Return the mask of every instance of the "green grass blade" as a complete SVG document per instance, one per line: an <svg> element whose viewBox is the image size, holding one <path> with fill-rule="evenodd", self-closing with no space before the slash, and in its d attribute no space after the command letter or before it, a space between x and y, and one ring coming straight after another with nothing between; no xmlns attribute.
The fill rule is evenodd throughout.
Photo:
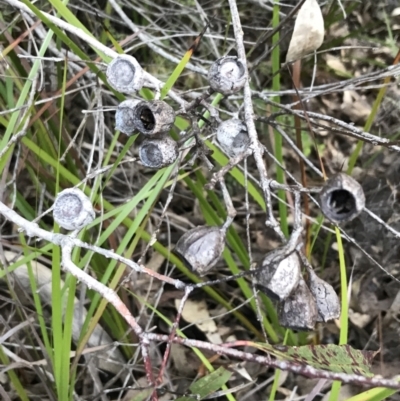
<svg viewBox="0 0 400 401"><path fill-rule="evenodd" d="M340 326L340 330L339 345L347 344L348 336L348 311L347 276L346 267L343 244L340 231L337 226L335 227L338 249L340 270L341 286L341 309ZM341 386L341 382L335 381L332 386L331 393L328 401L334 401L338 400L340 390Z"/></svg>
<svg viewBox="0 0 400 401"><path fill-rule="evenodd" d="M274 92L279 92L281 88L280 64L280 45L279 47L280 35L278 31L272 38L272 44L273 48L272 53L272 88ZM286 195L284 190L279 190L277 191L279 202L279 214L281 229L287 238L289 235L289 231L287 219L288 213L286 202ZM280 134L276 131L274 131L275 151L275 156L282 166L284 165L283 158L283 140ZM280 20L279 14L280 8L279 0L274 0L273 10L272 29L276 28L279 24ZM283 169L276 165L277 182L281 183L285 183L285 174ZM273 98L273 102L280 103L280 97L277 96Z"/></svg>

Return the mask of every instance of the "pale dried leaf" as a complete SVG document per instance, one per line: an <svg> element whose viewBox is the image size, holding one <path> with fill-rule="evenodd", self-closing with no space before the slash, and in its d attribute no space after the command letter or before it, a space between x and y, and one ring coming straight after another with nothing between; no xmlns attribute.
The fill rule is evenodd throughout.
<svg viewBox="0 0 400 401"><path fill-rule="evenodd" d="M322 45L324 38L324 22L321 10L317 0L306 0L302 7L300 9L296 19L293 34L289 45L289 49L286 58L286 62L293 62L315 51Z"/></svg>
<svg viewBox="0 0 400 401"><path fill-rule="evenodd" d="M400 7L395 8L392 12L391 15L393 17L395 17L400 16Z"/></svg>
<svg viewBox="0 0 400 401"><path fill-rule="evenodd" d="M164 256L160 254L155 252L150 259L146 264L146 267L156 272L158 272L160 268L164 262L165 261L165 257Z"/></svg>
<svg viewBox="0 0 400 401"><path fill-rule="evenodd" d="M326 63L328 67L336 71L344 74L348 73L348 71L343 63L340 59L341 58L328 54L326 56Z"/></svg>
<svg viewBox="0 0 400 401"><path fill-rule="evenodd" d="M187 300L183 309L182 314L183 319L190 323L195 324L197 328L203 332L206 336L209 342L216 344L221 344L222 340L215 322L210 316L207 306L206 301L199 301ZM180 300L176 299L175 301L175 305L178 311L180 303Z"/></svg>
<svg viewBox="0 0 400 401"><path fill-rule="evenodd" d="M354 312L351 308L349 311L349 319L351 323L360 328L364 328L366 326L372 321L373 317L368 314L363 314L358 312Z"/></svg>
<svg viewBox="0 0 400 401"><path fill-rule="evenodd" d="M364 122L368 117L371 112L371 106L368 102L365 96L361 95L353 90L347 90L343 92L343 102L341 106L343 113L347 115L354 122Z"/></svg>

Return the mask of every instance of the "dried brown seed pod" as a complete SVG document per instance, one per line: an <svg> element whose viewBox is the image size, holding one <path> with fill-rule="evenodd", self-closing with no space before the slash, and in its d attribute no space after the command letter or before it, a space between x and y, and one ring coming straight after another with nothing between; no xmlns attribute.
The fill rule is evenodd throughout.
<svg viewBox="0 0 400 401"><path fill-rule="evenodd" d="M175 114L173 108L165 102L160 100L153 100L151 101L142 101L136 105L134 113L134 123L138 131L143 134L149 136L156 135L160 133L167 132L171 129L175 119Z"/></svg>
<svg viewBox="0 0 400 401"><path fill-rule="evenodd" d="M114 58L108 66L106 75L109 84L117 91L122 93L133 94L142 88L144 81L144 74L142 68L134 57L127 55L119 55Z"/></svg>
<svg viewBox="0 0 400 401"><path fill-rule="evenodd" d="M141 161L144 166L156 169L160 168L165 167L175 162L179 154L178 144L169 136L166 136L161 138L151 138L145 139L142 143L139 148L139 156Z"/></svg>
<svg viewBox="0 0 400 401"><path fill-rule="evenodd" d="M216 135L218 142L225 153L230 157L234 157L245 151L248 147L250 143L246 125L243 121L236 119L230 119L221 123L217 128Z"/></svg>
<svg viewBox="0 0 400 401"><path fill-rule="evenodd" d="M246 71L243 62L234 56L225 56L217 60L212 64L208 74L208 80L210 85L213 90L224 95L229 95L238 92L244 87L246 80Z"/></svg>
<svg viewBox="0 0 400 401"><path fill-rule="evenodd" d="M141 101L134 99L128 99L119 104L115 115L116 123L116 129L128 135L132 135L136 128L134 122L134 116L135 106Z"/></svg>
<svg viewBox="0 0 400 401"><path fill-rule="evenodd" d="M95 217L95 213L91 202L87 196L80 190L76 188L72 188L64 190L57 195L54 205L53 214L54 219L60 227L70 230L79 230L81 229L93 221Z"/></svg>
<svg viewBox="0 0 400 401"><path fill-rule="evenodd" d="M317 322L327 322L334 319L338 319L340 316L340 304L339 299L335 291L332 286L317 276L317 275L312 269L308 269L308 278L307 280L309 288L315 299L318 311Z"/></svg>
<svg viewBox="0 0 400 401"><path fill-rule="evenodd" d="M315 300L307 285L303 279L300 279L298 286L289 297L278 305L278 316L279 322L282 326L293 330L306 331L314 329L317 319L318 312Z"/></svg>
<svg viewBox="0 0 400 401"><path fill-rule="evenodd" d="M274 300L282 301L289 297L289 296L298 285L301 275L300 267L301 268L300 260L295 252L291 254L282 260L280 256L282 250L276 250L271 252L263 259L255 276L256 280L256 287L261 291Z"/></svg>
<svg viewBox="0 0 400 401"><path fill-rule="evenodd" d="M204 275L217 264L221 256L225 246L225 231L218 227L199 226L186 232L177 242L174 252L184 261L188 268L200 275Z"/></svg>
<svg viewBox="0 0 400 401"><path fill-rule="evenodd" d="M365 206L365 196L361 185L351 177L344 173L338 173L327 180L320 193L320 206L323 214L333 222L338 224L344 222L351 221L361 213Z"/></svg>

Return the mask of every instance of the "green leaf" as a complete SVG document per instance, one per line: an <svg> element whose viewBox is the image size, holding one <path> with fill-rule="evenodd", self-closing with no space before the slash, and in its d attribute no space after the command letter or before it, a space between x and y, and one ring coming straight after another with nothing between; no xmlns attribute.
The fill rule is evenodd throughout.
<svg viewBox="0 0 400 401"><path fill-rule="evenodd" d="M164 99L179 77L183 71L192 56L198 45L206 30L208 26L206 26L200 34L196 38L194 42L187 52L184 55L181 60L172 73L161 90L160 99Z"/></svg>
<svg viewBox="0 0 400 401"><path fill-rule="evenodd" d="M230 378L232 373L226 370L222 366L215 371L197 381L190 386L190 390L194 396L192 397L189 395L179 398L175 401L196 401L199 399L195 397L198 396L202 399L216 391L220 389L223 385L227 383Z"/></svg>
<svg viewBox="0 0 400 401"><path fill-rule="evenodd" d="M150 388L142 391L138 394L133 397L130 401L143 401L148 399L151 395L154 390Z"/></svg>
<svg viewBox="0 0 400 401"><path fill-rule="evenodd" d="M371 363L377 352L369 351L365 351L357 350L348 345L341 345L329 344L327 345L313 345L287 348L286 352L290 359L297 362L308 364L316 368L327 370L334 372L342 372L350 374L355 374L362 375L366 377L372 377L373 375L370 370Z"/></svg>
<svg viewBox="0 0 400 401"><path fill-rule="evenodd" d="M323 345L309 345L297 347L281 346L274 346L267 344L252 343L252 345L273 355L284 360L311 366L317 369L338 373L356 374L366 377L372 377L374 376L370 369L373 359L377 352L373 351L365 351L357 350L348 345L337 345L333 344Z"/></svg>
<svg viewBox="0 0 400 401"><path fill-rule="evenodd" d="M349 401L381 401L386 399L397 392L397 390L390 389L386 388L379 387L377 388L371 389L356 395L346 400Z"/></svg>

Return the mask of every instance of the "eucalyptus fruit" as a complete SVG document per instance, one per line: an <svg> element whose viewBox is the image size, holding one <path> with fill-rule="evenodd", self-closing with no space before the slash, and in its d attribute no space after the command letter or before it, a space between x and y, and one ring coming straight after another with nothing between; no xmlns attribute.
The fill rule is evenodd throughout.
<svg viewBox="0 0 400 401"><path fill-rule="evenodd" d="M244 86L246 82L246 69L242 61L234 56L225 56L215 61L211 66L208 75L208 79L211 89L224 95L229 95L240 91Z"/></svg>
<svg viewBox="0 0 400 401"><path fill-rule="evenodd" d="M76 188L71 188L64 190L58 194L55 200L53 211L53 217L57 224L61 227L68 230L79 230L81 229L93 221L95 217L95 213L91 202L87 196L80 190Z"/></svg>
<svg viewBox="0 0 400 401"><path fill-rule="evenodd" d="M351 177L344 173L338 173L328 179L319 194L321 211L328 219L337 224L350 221L357 217L361 213L365 206L365 196L361 185Z"/></svg>
<svg viewBox="0 0 400 401"><path fill-rule="evenodd" d="M134 122L135 121L134 117L135 107L140 101L135 99L128 99L119 104L116 113L115 117L116 121L116 129L128 135L132 135L136 128Z"/></svg>
<svg viewBox="0 0 400 401"><path fill-rule="evenodd" d="M278 305L278 318L279 322L282 326L293 330L304 331L313 330L316 323L318 314L317 307L315 300L307 285L303 279L300 279L298 286L289 297Z"/></svg>
<svg viewBox="0 0 400 401"><path fill-rule="evenodd" d="M222 149L229 157L234 157L245 151L249 147L250 141L247 130L247 126L243 121L236 119L230 119L221 123L218 127L216 133L216 138Z"/></svg>
<svg viewBox="0 0 400 401"><path fill-rule="evenodd" d="M202 276L217 264L221 256L225 246L225 231L218 227L199 226L188 231L178 240L174 251L184 262L188 268Z"/></svg>
<svg viewBox="0 0 400 401"><path fill-rule="evenodd" d="M318 313L317 318L317 322L327 322L334 319L338 319L340 316L340 303L337 295L335 291L332 286L317 276L317 275L312 269L308 269L308 278L307 280L308 286L315 299L317 307Z"/></svg>
<svg viewBox="0 0 400 401"><path fill-rule="evenodd" d="M134 109L133 122L137 130L144 135L149 136L153 136L162 133L168 132L174 124L175 116L173 108L165 102L160 100L154 100L150 101L143 101L138 103Z"/></svg>
<svg viewBox="0 0 400 401"><path fill-rule="evenodd" d="M288 298L289 296L298 285L301 275L300 266L301 268L300 260L295 252L284 258L283 260L281 256L282 250L275 250L266 255L259 266L255 275L256 281L256 287L261 291L274 300L282 301Z"/></svg>
<svg viewBox="0 0 400 401"><path fill-rule="evenodd" d="M139 148L139 157L143 165L150 168L157 169L165 167L175 162L179 154L179 150L178 145L172 138L167 135L160 138L151 138L145 139L142 143Z"/></svg>
<svg viewBox="0 0 400 401"><path fill-rule="evenodd" d="M106 74L108 82L116 91L128 94L132 94L138 91L142 88L144 81L144 74L142 68L134 57L127 55L119 55L114 58L108 66Z"/></svg>

